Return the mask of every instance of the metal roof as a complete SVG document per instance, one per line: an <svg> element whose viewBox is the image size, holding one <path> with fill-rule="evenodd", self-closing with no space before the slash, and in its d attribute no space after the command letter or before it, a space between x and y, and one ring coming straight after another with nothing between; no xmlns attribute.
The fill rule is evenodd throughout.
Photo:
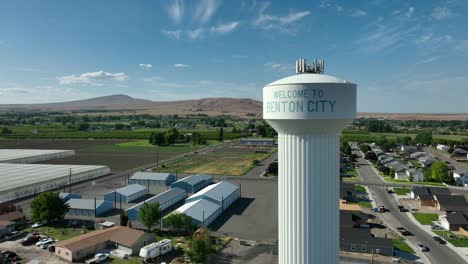
<svg viewBox="0 0 468 264"><path fill-rule="evenodd" d="M184 178L176 182L186 182L187 184L194 185L200 182L206 181L207 180L211 180L212 178L212 176L205 174L198 174L194 175L191 175Z"/></svg>
<svg viewBox="0 0 468 264"><path fill-rule="evenodd" d="M89 172L106 169L110 174L110 170L107 166L89 165L56 165L34 164L24 164L4 163L0 163L0 186L0 192L8 192L12 191L16 188L24 187L30 185L34 185L53 180L57 180L61 178L68 178L71 169L73 177L79 174Z"/></svg>
<svg viewBox="0 0 468 264"><path fill-rule="evenodd" d="M163 204L177 196L182 194L185 193L185 190L176 187L163 192L157 195L135 205L127 209L126 211L134 209L139 209L145 203L153 203L158 202L160 205Z"/></svg>
<svg viewBox="0 0 468 264"><path fill-rule="evenodd" d="M184 213L189 216L201 222L203 221L203 215L205 220L206 219L220 209L220 205L218 205L212 202L208 201L204 199L200 199L192 202L187 203L175 210L174 212L180 213Z"/></svg>
<svg viewBox="0 0 468 264"><path fill-rule="evenodd" d="M225 181L221 181L221 182L208 186L191 196L190 199L205 196L220 202L238 189L239 189L239 187L229 182Z"/></svg>
<svg viewBox="0 0 468 264"><path fill-rule="evenodd" d="M139 192L142 191L146 190L146 187L143 186L138 184L131 184L116 190L116 192L122 195L129 196Z"/></svg>
<svg viewBox="0 0 468 264"><path fill-rule="evenodd" d="M74 155L74 150L52 150L30 149L0 149L0 162L13 162L20 161L24 159L36 157L39 159L47 160L57 158L63 156L69 156Z"/></svg>
<svg viewBox="0 0 468 264"><path fill-rule="evenodd" d="M72 210L73 209L92 210L96 209L95 208L95 201L92 199L71 199L67 202ZM112 202L101 200L96 200L96 208L97 208L106 202L112 204Z"/></svg>
<svg viewBox="0 0 468 264"><path fill-rule="evenodd" d="M136 172L130 178L130 179L135 180L153 180L164 181L173 174L171 173L164 173L146 172Z"/></svg>

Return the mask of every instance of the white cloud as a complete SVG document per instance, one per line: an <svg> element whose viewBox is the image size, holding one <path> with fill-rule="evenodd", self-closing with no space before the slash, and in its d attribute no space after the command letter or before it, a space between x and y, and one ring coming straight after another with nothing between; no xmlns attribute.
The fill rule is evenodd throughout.
<svg viewBox="0 0 468 264"><path fill-rule="evenodd" d="M204 28L195 28L197 29L189 30L185 31L188 38L193 40L197 39L201 39L202 38L204 33L207 30Z"/></svg>
<svg viewBox="0 0 468 264"><path fill-rule="evenodd" d="M356 17L360 17L368 15L366 14L368 13L360 9L357 9L353 11L351 15L351 16Z"/></svg>
<svg viewBox="0 0 468 264"><path fill-rule="evenodd" d="M176 39L180 39L181 36L183 32L182 30L162 30L161 32L165 35L170 38Z"/></svg>
<svg viewBox="0 0 468 264"><path fill-rule="evenodd" d="M409 7L408 11L404 14L409 18L412 17L413 13L414 15L415 8L413 7Z"/></svg>
<svg viewBox="0 0 468 264"><path fill-rule="evenodd" d="M263 3L259 11L259 15L253 22L253 26L265 30L277 29L281 31L288 32L293 32L295 31L292 27L293 24L301 20L307 16L310 15L310 11L289 12L289 14L281 16L276 16L268 14L264 11L269 7L269 3Z"/></svg>
<svg viewBox="0 0 468 264"><path fill-rule="evenodd" d="M139 67L142 69L151 69L153 67L152 64L139 64Z"/></svg>
<svg viewBox="0 0 468 264"><path fill-rule="evenodd" d="M274 64L270 66L274 69L277 68L279 68L281 67L281 64Z"/></svg>
<svg viewBox="0 0 468 264"><path fill-rule="evenodd" d="M90 72L82 74L78 76L77 75L61 76L57 77L59 83L64 85L77 84L96 86L102 86L102 84L96 81L124 81L128 80L128 76L124 73L110 73L102 71L98 71L96 72Z"/></svg>
<svg viewBox="0 0 468 264"><path fill-rule="evenodd" d="M178 23L182 20L184 12L184 6L183 1L179 0L175 0L168 6L167 10L170 17L174 22Z"/></svg>
<svg viewBox="0 0 468 264"><path fill-rule="evenodd" d="M448 8L444 7L436 7L433 11L432 13L432 17L438 20L441 20L452 16L453 15L452 11Z"/></svg>
<svg viewBox="0 0 468 264"><path fill-rule="evenodd" d="M33 90L29 88L15 87L9 87L5 88L0 88L0 95L6 95L23 94L28 94L32 92Z"/></svg>
<svg viewBox="0 0 468 264"><path fill-rule="evenodd" d="M184 64L174 64L173 66L176 68L185 68L190 67L190 65Z"/></svg>
<svg viewBox="0 0 468 264"><path fill-rule="evenodd" d="M220 5L220 1L218 0L199 0L197 6L195 7L195 11L193 17L194 20L199 22L202 24L204 24L208 22L216 12Z"/></svg>
<svg viewBox="0 0 468 264"><path fill-rule="evenodd" d="M228 22L230 23L221 24L217 26L213 26L211 29L212 32L218 34L224 34L229 33L233 31L239 26L239 22Z"/></svg>

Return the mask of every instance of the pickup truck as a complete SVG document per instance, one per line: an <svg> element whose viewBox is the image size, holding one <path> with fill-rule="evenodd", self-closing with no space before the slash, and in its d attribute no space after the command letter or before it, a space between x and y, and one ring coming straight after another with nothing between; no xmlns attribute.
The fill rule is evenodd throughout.
<svg viewBox="0 0 468 264"><path fill-rule="evenodd" d="M97 253L93 258L86 261L84 262L87 264L93 264L102 262L106 260L108 260L110 255L106 253Z"/></svg>

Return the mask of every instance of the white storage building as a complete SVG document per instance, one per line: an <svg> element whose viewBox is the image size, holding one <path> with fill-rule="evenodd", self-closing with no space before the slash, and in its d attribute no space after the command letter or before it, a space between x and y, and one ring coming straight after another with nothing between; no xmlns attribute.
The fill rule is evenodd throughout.
<svg viewBox="0 0 468 264"><path fill-rule="evenodd" d="M174 182L176 181L176 177L174 174L170 173L165 173L145 172L137 172L131 176L129 180L130 185L131 184L139 184L145 186L154 185L165 186L169 186Z"/></svg>
<svg viewBox="0 0 468 264"><path fill-rule="evenodd" d="M69 184L70 174L71 171L71 182L75 183L91 179L109 174L110 170L108 166L86 165L55 165L33 164L22 164L0 163L0 202L5 202L33 195L38 193L63 187Z"/></svg>
<svg viewBox="0 0 468 264"><path fill-rule="evenodd" d="M205 199L218 205L222 206L222 210L225 210L240 197L240 190L239 186L237 186L229 182L225 181L221 181L221 182L211 185L205 188L186 199L186 203L188 203L196 200Z"/></svg>
<svg viewBox="0 0 468 264"><path fill-rule="evenodd" d="M52 150L30 149L0 149L0 163L31 163L61 158L67 157L75 155L75 150Z"/></svg>
<svg viewBox="0 0 468 264"><path fill-rule="evenodd" d="M187 193L185 190L178 188L173 188L159 194L146 200L145 201L131 207L126 210L128 216L130 220L134 221L139 219L139 211L141 207L142 207L144 203L152 204L153 203L158 202L160 207L160 212L168 208L182 200L187 197Z"/></svg>
<svg viewBox="0 0 468 264"><path fill-rule="evenodd" d="M70 209L66 215L71 215L81 217L92 217L99 216L113 209L113 203L109 201L100 200L86 199L77 199L71 198L67 203L70 207Z"/></svg>
<svg viewBox="0 0 468 264"><path fill-rule="evenodd" d="M192 218L192 224L199 226L207 226L211 224L222 212L221 206L209 201L204 199L199 199L201 200L196 200L185 204L174 211L174 213L183 213ZM163 225L167 227L167 223L163 219Z"/></svg>
<svg viewBox="0 0 468 264"><path fill-rule="evenodd" d="M140 198L144 196L148 193L147 188L141 185L137 184L131 184L111 192L105 195L104 196L104 200L108 201L119 202L121 201L125 203L129 203Z"/></svg>

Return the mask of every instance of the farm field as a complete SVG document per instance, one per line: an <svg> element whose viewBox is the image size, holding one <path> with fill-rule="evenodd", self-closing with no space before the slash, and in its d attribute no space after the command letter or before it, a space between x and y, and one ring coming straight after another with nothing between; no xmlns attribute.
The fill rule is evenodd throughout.
<svg viewBox="0 0 468 264"><path fill-rule="evenodd" d="M121 172L151 163L156 163L158 157L160 161L167 159L183 154L193 149L187 145L182 145L163 147L150 146L148 147L132 146L132 141L120 140L86 140L42 139L23 139L19 140L0 140L0 148L9 148L18 149L22 148L35 149L74 149L77 155L60 159L38 162L45 164L64 164L87 165L105 165L110 167L112 172ZM125 145L126 143L131 145Z"/></svg>
<svg viewBox="0 0 468 264"><path fill-rule="evenodd" d="M251 148L243 146L235 146L231 145L204 153L196 154L192 154L183 159L165 165L165 167L157 170L164 172L172 172L176 171L182 173L202 173L218 175L231 175L238 176L243 175L253 167L253 160L261 160L269 156L274 149L270 148L268 149L268 153L255 153L255 148Z"/></svg>

